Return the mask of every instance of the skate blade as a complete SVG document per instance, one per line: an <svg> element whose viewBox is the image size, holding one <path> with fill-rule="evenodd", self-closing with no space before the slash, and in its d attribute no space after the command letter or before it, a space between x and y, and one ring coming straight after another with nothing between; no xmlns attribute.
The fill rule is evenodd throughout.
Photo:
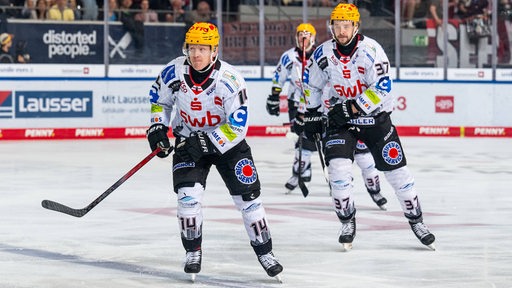
<svg viewBox="0 0 512 288"><path fill-rule="evenodd" d="M387 211L387 209L386 205L380 205L382 206L378 206L381 210L386 211Z"/></svg>
<svg viewBox="0 0 512 288"><path fill-rule="evenodd" d="M277 275L273 277L281 284L283 283L283 281L280 275Z"/></svg>
<svg viewBox="0 0 512 288"><path fill-rule="evenodd" d="M342 243L343 252L347 252L351 250L352 248L352 243Z"/></svg>
<svg viewBox="0 0 512 288"><path fill-rule="evenodd" d="M433 251L436 251L436 248L433 242L432 244L427 245L425 245Z"/></svg>
<svg viewBox="0 0 512 288"><path fill-rule="evenodd" d="M286 195L291 194L293 190L287 190L285 193Z"/></svg>
<svg viewBox="0 0 512 288"><path fill-rule="evenodd" d="M197 273L196 275L196 273L192 273L190 274L191 278L191 282L194 283L195 283Z"/></svg>

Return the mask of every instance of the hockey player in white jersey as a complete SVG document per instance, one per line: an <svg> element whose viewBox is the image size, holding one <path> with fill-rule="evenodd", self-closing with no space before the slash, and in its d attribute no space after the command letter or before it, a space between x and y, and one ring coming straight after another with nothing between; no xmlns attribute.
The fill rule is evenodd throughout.
<svg viewBox="0 0 512 288"><path fill-rule="evenodd" d="M203 218L202 211L203 197L210 168L214 165L221 176L236 206L241 212L246 231L258 260L269 276L278 278L283 268L272 252L272 241L268 223L260 195L260 183L250 148L245 139L248 127L248 103L245 81L232 65L218 59L218 48L220 36L217 27L211 23L199 22L192 25L186 34L183 49L184 56L178 57L167 64L159 74L150 90L151 114L151 125L147 132L147 137L152 151L158 147L163 149L157 156L166 157L172 146L167 135L169 123L176 138L172 169L174 191L177 195L177 215L183 247L186 251L184 272L191 273L193 281L201 269L202 255L201 251ZM171 118L173 111L175 115Z"/></svg>
<svg viewBox="0 0 512 288"><path fill-rule="evenodd" d="M358 9L354 4L340 3L332 10L330 21L330 27L333 38L321 44L314 52L306 68L305 83L307 99L306 111L303 116L305 134L309 137L315 133L324 132L325 159L327 163L334 207L341 224L339 240L346 250L351 249L356 232L356 209L353 197L353 180L351 170L354 155L353 150L359 138L370 148L378 170L383 171L386 178L395 191L397 198L415 236L425 245L433 249L435 238L424 223L419 199L414 184L414 179L406 164L405 154L395 127L392 123L390 116L393 109L394 101L392 93L392 83L389 73L390 63L383 49L375 40L358 33L360 16ZM319 109L322 105L322 93L325 85L329 85L331 92L331 107L327 115L327 123L324 128Z"/></svg>
<svg viewBox="0 0 512 288"><path fill-rule="evenodd" d="M280 112L279 101L280 103L280 95L285 84L289 79L290 83L288 91L288 111L289 121L293 124L299 105L304 105L302 78L307 61L310 57L315 47L316 30L312 24L308 23L301 23L296 28L295 38L296 42L296 46L287 50L282 54L274 72L272 80L272 88L271 93L267 99L266 106L267 112L271 115L279 116ZM289 193L298 186L299 176L299 169L301 174L301 179L305 182L310 182L312 174L311 169L311 160L312 152L317 150L314 142L305 138L302 141L302 147L299 147L299 141L296 141L294 159L292 169L292 175L288 180L285 185ZM291 129L294 133L292 125Z"/></svg>
<svg viewBox="0 0 512 288"><path fill-rule="evenodd" d="M274 72L272 80L272 89L270 94L267 99L266 106L267 112L271 115L279 116L280 112L279 101L280 103L280 95L285 84L289 79L290 83L288 91L288 111L289 121L293 124L295 120L303 96L302 77L304 73L304 69L315 48L316 38L316 29L311 23L301 23L296 28L295 34L296 46L287 50L282 54ZM375 167L375 164L371 155L364 143L360 142L357 146L354 153L356 163L360 167L366 188L372 199L381 209L386 210L387 199L380 194L380 184L378 172ZM299 148L299 140L295 144L295 151L292 169L292 175L288 180L285 185L289 192L295 189L298 185L299 167L299 157L301 160L301 177L304 182L309 182L312 176L311 167L311 161L312 153L317 150L314 141L304 138L302 141L302 149ZM294 127L296 125L292 125L292 133ZM301 107L301 112L305 107Z"/></svg>

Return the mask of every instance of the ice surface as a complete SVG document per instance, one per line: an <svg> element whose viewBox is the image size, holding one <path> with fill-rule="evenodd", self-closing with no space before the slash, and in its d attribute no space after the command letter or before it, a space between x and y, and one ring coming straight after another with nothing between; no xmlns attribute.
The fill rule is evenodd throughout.
<svg viewBox="0 0 512 288"><path fill-rule="evenodd" d="M176 217L176 200L171 188L170 159L155 158L127 181L84 217L77 218L41 208L42 199L50 199L77 208L83 208L102 193L150 152L146 140L23 141L0 141L0 288L83 287L389 287L512 287L512 140L491 138L426 138L404 137L402 141L420 196L425 222L436 236L436 252L431 251L420 243L412 233L393 192L381 173L382 194L388 198L387 211L381 211L373 203L364 188L358 168L354 164L358 230L352 251L344 253L336 239L340 225L334 213L317 154L313 155L313 179L309 187L310 195L305 199L298 189L286 196L284 185L291 173L292 143L284 137L262 138L249 138L262 186L262 195L273 239L275 253L284 267L282 284L267 276L259 264L250 246L241 218L215 169L210 174L205 197L204 214L203 267L194 284L183 271L182 262L185 254L181 245Z"/></svg>

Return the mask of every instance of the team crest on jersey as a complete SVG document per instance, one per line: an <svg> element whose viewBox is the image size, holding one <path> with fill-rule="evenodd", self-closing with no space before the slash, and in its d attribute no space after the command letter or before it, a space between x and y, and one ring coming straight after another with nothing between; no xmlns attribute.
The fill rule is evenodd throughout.
<svg viewBox="0 0 512 288"><path fill-rule="evenodd" d="M229 120L232 125L236 127L245 127L247 122L248 115L246 106L241 106L240 108L235 111L229 116Z"/></svg>
<svg viewBox="0 0 512 288"><path fill-rule="evenodd" d="M251 159L244 158L244 159L239 160L236 164L234 168L235 174L238 180L243 183L246 184L251 184L257 181L257 175L255 167Z"/></svg>
<svg viewBox="0 0 512 288"><path fill-rule="evenodd" d="M376 88L379 90L385 91L389 93L391 90L391 83L392 83L389 77L387 76L380 78L376 85Z"/></svg>
<svg viewBox="0 0 512 288"><path fill-rule="evenodd" d="M387 143L382 150L382 155L385 162L390 165L398 165L403 159L403 154L401 146L397 143L397 142L394 141Z"/></svg>

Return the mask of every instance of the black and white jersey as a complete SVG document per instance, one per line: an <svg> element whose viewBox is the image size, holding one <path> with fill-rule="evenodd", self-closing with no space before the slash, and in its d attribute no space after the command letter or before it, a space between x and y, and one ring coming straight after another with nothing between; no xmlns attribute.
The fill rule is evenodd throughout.
<svg viewBox="0 0 512 288"><path fill-rule="evenodd" d="M343 55L337 48L336 42L332 40L325 41L314 51L312 56L309 60L305 75L305 85L307 98L306 107L311 108L333 105L347 98L353 98L364 115L375 115L383 111L392 112L394 105L394 100L391 94L392 81L389 75L390 63L381 45L371 38L362 35L358 35L352 40L357 42L350 55Z"/></svg>
<svg viewBox="0 0 512 288"><path fill-rule="evenodd" d="M173 133L189 138L191 132L200 131L206 132L211 141L220 153L224 153L242 141L246 137L248 126L248 103L246 93L246 83L243 77L229 64L218 59L209 76L201 83L195 83L190 75L190 67L185 57L181 56L168 63L160 73L150 89L151 117L151 124L161 123L167 126L171 123Z"/></svg>

